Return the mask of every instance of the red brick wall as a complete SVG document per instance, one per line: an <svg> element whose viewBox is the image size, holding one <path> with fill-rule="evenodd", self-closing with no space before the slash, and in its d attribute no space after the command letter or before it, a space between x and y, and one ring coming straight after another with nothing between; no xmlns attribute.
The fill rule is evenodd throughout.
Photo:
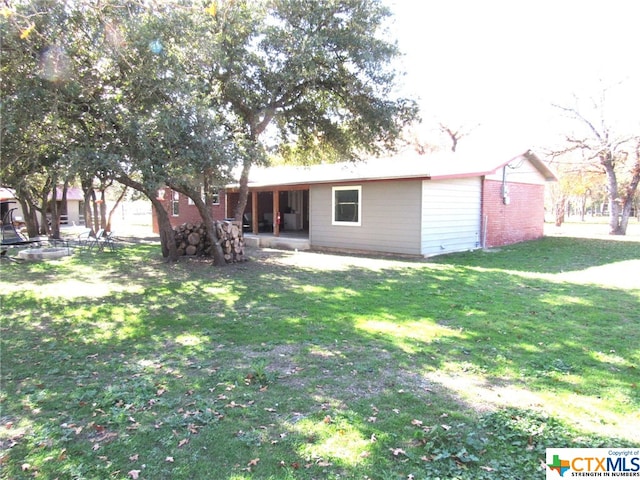
<svg viewBox="0 0 640 480"><path fill-rule="evenodd" d="M173 193L171 189L165 187L165 195L163 203L169 215L170 220L173 227L186 223L196 223L202 221L196 205L190 205L187 196L179 194L179 216L172 216L171 200ZM226 217L225 198L224 191L220 191L220 203L211 207L214 220L222 220ZM156 215L154 210L152 223L154 234L159 232L158 224Z"/></svg>
<svg viewBox="0 0 640 480"><path fill-rule="evenodd" d="M544 233L544 185L523 184L507 182L510 201L508 206L504 204L502 193L502 181L485 180L483 184L482 203L482 216L483 230L486 234L485 247L495 247L540 238Z"/></svg>

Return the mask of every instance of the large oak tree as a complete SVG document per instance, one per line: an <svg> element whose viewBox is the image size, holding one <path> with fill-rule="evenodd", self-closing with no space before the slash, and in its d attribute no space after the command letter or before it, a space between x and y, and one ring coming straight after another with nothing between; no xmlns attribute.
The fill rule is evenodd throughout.
<svg viewBox="0 0 640 480"><path fill-rule="evenodd" d="M640 180L640 133L631 129L622 128L614 122L614 118L607 111L607 98L608 89L603 89L598 98L592 101L589 108L578 105L570 106L556 105L573 122L574 128L565 137L564 147L554 152L554 156L561 159L569 154L580 153L582 158L580 171L585 174L601 173L605 176L608 201L609 223L609 234L614 235L625 235ZM575 154L567 157L575 159Z"/></svg>
<svg viewBox="0 0 640 480"><path fill-rule="evenodd" d="M3 12L3 35L11 38L12 60L2 72L11 79L11 103L3 111L17 128L2 135L26 166L38 158L32 144L45 146L54 168L65 166L65 179L76 175L87 185L91 176L116 179L146 195L157 209L164 255L175 260L168 215L156 198L156 189L167 184L188 194L200 209L209 229L210 223L200 187L222 182L234 162L240 166L240 201L234 212L239 219L246 205L250 166L265 161L270 150L316 161L355 159L391 148L405 125L416 118L417 110L414 102L393 96L396 73L390 64L400 53L383 28L390 13L379 0L330 0L319 2L292 0L138 2L123 0L52 2L48 0L20 0L9 2ZM49 125L62 142L52 143L41 134L40 125ZM36 104L29 101L30 94L53 91ZM27 174L38 169L22 168Z"/></svg>

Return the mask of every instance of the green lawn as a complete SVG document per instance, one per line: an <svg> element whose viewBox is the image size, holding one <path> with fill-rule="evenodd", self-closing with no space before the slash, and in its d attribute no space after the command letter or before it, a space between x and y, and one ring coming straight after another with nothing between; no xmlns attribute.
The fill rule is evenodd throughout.
<svg viewBox="0 0 640 480"><path fill-rule="evenodd" d="M548 238L495 251L450 255L426 262L285 252L258 253L250 262L218 269L201 260L164 264L155 245L128 246L115 252L81 253L59 261L24 263L3 262L0 280L2 308L2 385L0 429L0 478L119 479L483 479L544 478L544 448L638 446L640 442L640 243L568 238Z"/></svg>

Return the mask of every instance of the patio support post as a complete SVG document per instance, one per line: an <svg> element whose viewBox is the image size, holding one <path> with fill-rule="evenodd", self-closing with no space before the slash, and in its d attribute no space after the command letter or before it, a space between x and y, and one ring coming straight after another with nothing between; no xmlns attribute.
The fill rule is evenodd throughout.
<svg viewBox="0 0 640 480"><path fill-rule="evenodd" d="M252 193L252 212L251 223L252 223L251 227L253 234L259 234L258 204L258 193L254 190Z"/></svg>
<svg viewBox="0 0 640 480"><path fill-rule="evenodd" d="M278 215L280 210L279 199L279 190L274 190L273 195L273 220L274 224L273 228L273 232L276 237L280 235L280 228Z"/></svg>

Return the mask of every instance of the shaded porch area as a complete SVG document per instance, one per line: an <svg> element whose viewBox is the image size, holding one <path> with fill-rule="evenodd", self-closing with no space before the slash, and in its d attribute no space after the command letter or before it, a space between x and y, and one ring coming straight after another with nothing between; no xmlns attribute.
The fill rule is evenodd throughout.
<svg viewBox="0 0 640 480"><path fill-rule="evenodd" d="M235 219L242 222L243 230L247 239L252 236L265 238L264 242L274 242L266 239L273 237L283 237L294 240L306 239L308 244L309 230L309 186L296 186L288 186L287 189L275 189L266 187L260 188L250 188L247 202L242 219ZM239 194L236 189L227 191L227 206L237 205ZM231 211L226 213L231 216Z"/></svg>

